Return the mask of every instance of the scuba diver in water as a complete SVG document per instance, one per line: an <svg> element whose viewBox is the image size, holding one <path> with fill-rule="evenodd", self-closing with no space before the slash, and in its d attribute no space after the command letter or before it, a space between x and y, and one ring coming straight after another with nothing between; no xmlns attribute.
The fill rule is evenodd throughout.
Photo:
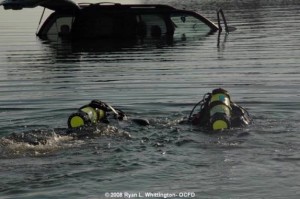
<svg viewBox="0 0 300 199"><path fill-rule="evenodd" d="M67 136L72 139L81 139L104 135L105 136L124 137L122 138L130 139L131 135L127 132L115 126L123 120L127 124L135 123L141 126L145 126L149 125L149 121L145 119L134 118L128 119L124 112L119 109L114 108L108 104L103 102L99 100L93 100L88 104L83 106L78 109L77 112L71 114L68 119L68 128L58 128L42 130L36 130L28 131L20 133L13 133L3 138L2 141L10 143L26 143L32 145L45 145L60 136ZM0 140L0 146L1 144L1 138Z"/></svg>
<svg viewBox="0 0 300 199"><path fill-rule="evenodd" d="M112 119L120 121L125 120L127 120L127 117L124 112L118 109L116 109L109 105L99 100L92 100L90 103L79 108L77 112L70 115L68 121L68 128L76 128L89 125L100 123L100 122L108 124L109 122L109 118L114 118Z"/></svg>
<svg viewBox="0 0 300 199"><path fill-rule="evenodd" d="M68 128L70 129L82 127L100 123L110 124L113 121L128 121L128 119L124 112L119 109L116 109L111 106L110 105L99 100L92 100L90 103L79 108L77 112L70 115L68 121ZM131 119L129 120L133 122L143 126L149 125L149 121L145 119Z"/></svg>
<svg viewBox="0 0 300 199"><path fill-rule="evenodd" d="M232 101L230 95L225 89L219 88L213 90L212 93L208 93L204 95L203 99L196 104L189 115L188 122L192 124L212 130L216 130L229 129L233 127L244 127L250 124L252 119L247 111L242 107L233 102ZM195 109L197 106L201 106L199 112L193 115Z"/></svg>

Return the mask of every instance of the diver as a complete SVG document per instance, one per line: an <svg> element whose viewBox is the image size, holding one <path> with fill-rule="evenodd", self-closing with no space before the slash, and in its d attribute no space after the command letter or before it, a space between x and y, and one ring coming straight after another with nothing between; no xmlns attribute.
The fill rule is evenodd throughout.
<svg viewBox="0 0 300 199"><path fill-rule="evenodd" d="M66 136L73 139L79 139L90 138L96 136L105 136L122 137L127 139L131 139L131 135L127 132L115 126L115 125L122 121L126 122L126 124L134 123L140 126L145 126L149 125L149 121L145 119L134 118L128 119L125 113L119 109L114 108L110 105L99 100L93 100L88 104L83 106L78 109L77 112L71 114L68 119L68 128L38 129L24 132L20 133L13 133L0 139L0 146L2 141L10 143L10 142L19 143L25 143L36 146L39 145L45 145L52 140L55 140L57 137Z"/></svg>
<svg viewBox="0 0 300 199"><path fill-rule="evenodd" d="M208 93L204 95L203 99L196 104L190 113L188 120L189 123L212 130L216 130L229 129L235 127L244 127L250 124L252 120L248 112L242 107L233 102L227 90L220 88L212 90L212 93ZM199 112L193 115L195 109L197 106L201 106Z"/></svg>
<svg viewBox="0 0 300 199"><path fill-rule="evenodd" d="M109 124L113 121L128 121L128 119L126 115L122 110L114 108L110 105L99 100L92 100L90 103L79 108L77 112L70 115L68 121L68 127L69 129L78 128L85 126L95 125L99 123L102 123ZM141 119L135 118L137 119L130 119L130 121L143 126L149 125L149 121L145 119Z"/></svg>
<svg viewBox="0 0 300 199"><path fill-rule="evenodd" d="M129 139L131 138L131 135L127 132L119 129L111 123L122 121L126 121L127 117L123 111L116 109L109 105L99 100L93 100L88 104L83 106L78 109L77 112L71 114L68 119L68 128L39 129L33 130L23 132L13 133L0 139L0 144L19 143L24 143L35 146L42 145L46 145L59 137L68 136L68 139L81 139L104 135L118 137L123 137ZM131 119L136 123L143 125L148 125L148 121L140 119Z"/></svg>

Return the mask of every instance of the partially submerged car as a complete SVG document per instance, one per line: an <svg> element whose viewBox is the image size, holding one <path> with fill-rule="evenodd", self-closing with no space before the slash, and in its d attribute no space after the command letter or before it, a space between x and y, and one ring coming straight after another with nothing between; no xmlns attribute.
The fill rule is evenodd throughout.
<svg viewBox="0 0 300 199"><path fill-rule="evenodd" d="M37 6L41 6L54 11L44 22L38 31L37 36L43 39L53 39L62 38L74 40L97 39L105 39L109 38L116 39L153 38L167 37L171 38L176 37L192 37L201 34L207 34L221 30L220 21L218 26L203 16L192 11L180 10L167 5L129 4L126 5L115 3L78 4L71 0L5 0L0 3L6 9L12 9L17 10L25 8L32 8ZM40 20L42 22L43 13Z"/></svg>

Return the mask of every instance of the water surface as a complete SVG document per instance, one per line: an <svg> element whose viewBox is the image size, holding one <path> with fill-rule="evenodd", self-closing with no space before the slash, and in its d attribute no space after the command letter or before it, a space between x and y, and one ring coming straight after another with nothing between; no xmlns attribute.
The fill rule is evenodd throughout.
<svg viewBox="0 0 300 199"><path fill-rule="evenodd" d="M96 51L74 51L71 45L42 41L34 36L41 12L41 8L18 11L8 11L0 10L0 117L0 134L2 138L0 145L0 197L5 198L105 198L104 192L127 192L136 193L155 192L170 193L191 192L196 194L196 198L298 198L300 194L299 189L300 169L299 143L300 111L299 95L300 32L299 2L295 1L224 1L213 1L168 1L164 2L178 7L196 10L216 22L215 9L220 6L224 7L228 22L238 30L229 34L222 33L219 38L217 34L168 43L155 41L146 43L128 43L100 48ZM100 99L124 110L131 117L149 118L151 125L147 127L119 123L118 131L127 131L133 138L98 136L88 139L74 139L56 136L56 128L66 128L68 115L92 99ZM246 108L254 118L254 124L244 129L235 129L217 134L210 134L194 127L178 124L180 120L188 115L194 104L200 100L204 94L218 87L222 87L230 91L233 100ZM19 134L33 130L53 133L46 145L17 144L3 138L13 133Z"/></svg>

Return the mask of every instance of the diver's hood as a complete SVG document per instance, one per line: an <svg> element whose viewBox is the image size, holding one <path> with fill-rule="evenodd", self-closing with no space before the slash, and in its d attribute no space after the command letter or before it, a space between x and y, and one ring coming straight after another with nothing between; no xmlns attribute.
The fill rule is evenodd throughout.
<svg viewBox="0 0 300 199"><path fill-rule="evenodd" d="M0 2L0 6L3 5L4 9L8 9L19 10L25 8L33 8L39 6L41 6L50 9L50 10L59 11L79 10L80 8L78 4L71 0L4 0Z"/></svg>

